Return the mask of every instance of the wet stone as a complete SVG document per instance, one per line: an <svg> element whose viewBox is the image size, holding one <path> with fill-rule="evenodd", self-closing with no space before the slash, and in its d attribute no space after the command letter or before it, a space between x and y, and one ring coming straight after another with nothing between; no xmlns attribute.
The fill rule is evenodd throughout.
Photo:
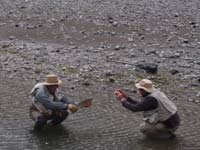
<svg viewBox="0 0 200 150"><path fill-rule="evenodd" d="M7 48L11 46L12 45L6 44L5 44L0 47L5 48Z"/></svg>
<svg viewBox="0 0 200 150"><path fill-rule="evenodd" d="M121 49L120 45L116 45L115 48L115 50L120 50Z"/></svg>
<svg viewBox="0 0 200 150"><path fill-rule="evenodd" d="M9 36L9 40L13 40L17 37L14 36Z"/></svg>
<svg viewBox="0 0 200 150"><path fill-rule="evenodd" d="M110 76L114 75L114 72L111 70L109 70L105 72L105 76Z"/></svg>
<svg viewBox="0 0 200 150"><path fill-rule="evenodd" d="M133 42L135 40L133 38L129 37L128 40L128 42Z"/></svg>
<svg viewBox="0 0 200 150"><path fill-rule="evenodd" d="M118 26L118 22L114 22L111 24L115 27Z"/></svg>
<svg viewBox="0 0 200 150"><path fill-rule="evenodd" d="M15 27L19 27L20 25L19 24L15 24Z"/></svg>
<svg viewBox="0 0 200 150"><path fill-rule="evenodd" d="M144 64L140 64L136 65L136 69L137 68L141 70L143 70L148 73L157 73L158 67L158 65L156 64L150 63L146 63Z"/></svg>
<svg viewBox="0 0 200 150"><path fill-rule="evenodd" d="M84 81L83 84L85 86L90 86L92 84L88 82L90 81Z"/></svg>
<svg viewBox="0 0 200 150"><path fill-rule="evenodd" d="M33 25L27 25L26 29L34 29L37 28Z"/></svg>
<svg viewBox="0 0 200 150"><path fill-rule="evenodd" d="M41 70L40 69L36 69L33 71L37 74L41 73Z"/></svg>
<svg viewBox="0 0 200 150"><path fill-rule="evenodd" d="M176 69L171 69L170 72L172 75L178 74L180 72Z"/></svg>
<svg viewBox="0 0 200 150"><path fill-rule="evenodd" d="M189 102L193 102L193 99L189 98L188 100Z"/></svg>
<svg viewBox="0 0 200 150"><path fill-rule="evenodd" d="M116 32L110 32L111 37L112 36L115 36L116 34Z"/></svg>
<svg viewBox="0 0 200 150"><path fill-rule="evenodd" d="M109 80L109 82L114 83L115 81L115 79L111 77L107 80Z"/></svg>
<svg viewBox="0 0 200 150"><path fill-rule="evenodd" d="M186 44L190 43L189 42L189 40L187 39L183 39L183 41L182 42Z"/></svg>
<svg viewBox="0 0 200 150"><path fill-rule="evenodd" d="M198 61L194 62L198 65L200 65L200 61Z"/></svg>

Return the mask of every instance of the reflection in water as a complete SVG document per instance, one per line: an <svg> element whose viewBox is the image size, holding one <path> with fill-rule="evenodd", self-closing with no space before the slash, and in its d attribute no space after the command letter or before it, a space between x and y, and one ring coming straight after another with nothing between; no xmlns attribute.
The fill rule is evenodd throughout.
<svg viewBox="0 0 200 150"><path fill-rule="evenodd" d="M179 150L181 147L180 140L179 142L179 137L168 139L154 139L146 137L143 136L141 139L137 139L137 144L139 145L140 149L144 149L144 150L148 149L155 150L161 150L159 149L166 150Z"/></svg>
<svg viewBox="0 0 200 150"><path fill-rule="evenodd" d="M63 126L61 125L57 125L59 126L49 126L43 127L45 128L40 131L31 131L34 139L38 146L38 150L45 150L54 149L58 149L62 147L66 144L68 144L69 140L69 133L67 129Z"/></svg>

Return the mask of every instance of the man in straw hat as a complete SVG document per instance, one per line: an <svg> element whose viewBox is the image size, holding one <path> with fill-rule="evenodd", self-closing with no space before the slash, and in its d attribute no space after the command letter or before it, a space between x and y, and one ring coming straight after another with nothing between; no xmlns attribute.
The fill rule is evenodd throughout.
<svg viewBox="0 0 200 150"><path fill-rule="evenodd" d="M144 122L141 126L140 124L141 130L141 132L150 137L163 138L173 137L174 135L173 133L176 131L180 123L180 119L178 114L177 112L177 108L173 102L169 100L165 94L159 90L155 88L152 82L153 81L147 80L149 79L144 79L135 85L139 92L142 97L142 100L138 101L134 100L129 97L127 97L125 93L121 90L116 90L114 94L115 94L116 98L122 103L123 107L124 107L134 112L144 111L143 112L143 118Z"/></svg>
<svg viewBox="0 0 200 150"><path fill-rule="evenodd" d="M39 83L35 85L31 92L32 98L33 96L32 103L32 104L30 108L30 116L35 122L35 124L34 129L37 130L41 129L43 126L47 124L47 121L51 121L49 123L53 125L55 125L59 124L67 118L68 114L68 110L72 112L73 113L77 111L78 110L78 106L76 104L74 100L70 100L65 97L63 97L59 99L57 95L57 90L59 86L62 82L56 75L52 74L50 74L49 76L48 74L46 81L42 83ZM84 104L84 107L89 107L91 104L91 102Z"/></svg>

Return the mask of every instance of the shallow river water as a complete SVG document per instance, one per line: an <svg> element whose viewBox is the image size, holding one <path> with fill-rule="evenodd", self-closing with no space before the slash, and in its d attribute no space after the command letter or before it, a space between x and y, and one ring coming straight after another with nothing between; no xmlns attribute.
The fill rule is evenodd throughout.
<svg viewBox="0 0 200 150"><path fill-rule="evenodd" d="M134 114L122 108L118 102L113 97L111 92L98 92L93 89L78 89L75 93L69 93L78 99L84 98L82 97L87 94L96 98L92 107L88 109L81 110L75 114L71 114L62 125L55 127L46 127L40 132L33 132L32 130L34 122L29 118L28 109L30 102L29 89L30 91L32 85L29 81L25 81L15 78L11 79L1 78L0 91L1 98L0 107L0 114L1 118L0 129L0 150L6 150L10 149L14 150L25 149L50 150L57 149L80 150L84 149L91 150L118 150L129 150L133 149L142 150L152 150L156 149L169 150L187 150L192 149L196 150L200 148L200 121L198 115L200 111L199 107L200 106L185 102L184 104L177 104L180 111L182 121L181 125L176 134L177 138L166 140L155 140L144 137L139 131L139 125L142 121L141 118L141 114Z"/></svg>

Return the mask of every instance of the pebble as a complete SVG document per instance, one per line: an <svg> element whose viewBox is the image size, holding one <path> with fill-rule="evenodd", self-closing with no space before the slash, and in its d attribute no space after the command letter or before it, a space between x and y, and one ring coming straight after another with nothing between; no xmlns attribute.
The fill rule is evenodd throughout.
<svg viewBox="0 0 200 150"><path fill-rule="evenodd" d="M199 97L200 97L200 92L198 92L196 96Z"/></svg>
<svg viewBox="0 0 200 150"><path fill-rule="evenodd" d="M114 22L111 24L115 27L118 26L118 22L114 21L116 22Z"/></svg>
<svg viewBox="0 0 200 150"><path fill-rule="evenodd" d="M17 37L14 36L9 36L9 40L13 40Z"/></svg>
<svg viewBox="0 0 200 150"><path fill-rule="evenodd" d="M120 45L116 45L115 48L115 50L120 50L121 46L120 48Z"/></svg>
<svg viewBox="0 0 200 150"><path fill-rule="evenodd" d="M188 100L189 102L193 102L193 99L189 98Z"/></svg>

